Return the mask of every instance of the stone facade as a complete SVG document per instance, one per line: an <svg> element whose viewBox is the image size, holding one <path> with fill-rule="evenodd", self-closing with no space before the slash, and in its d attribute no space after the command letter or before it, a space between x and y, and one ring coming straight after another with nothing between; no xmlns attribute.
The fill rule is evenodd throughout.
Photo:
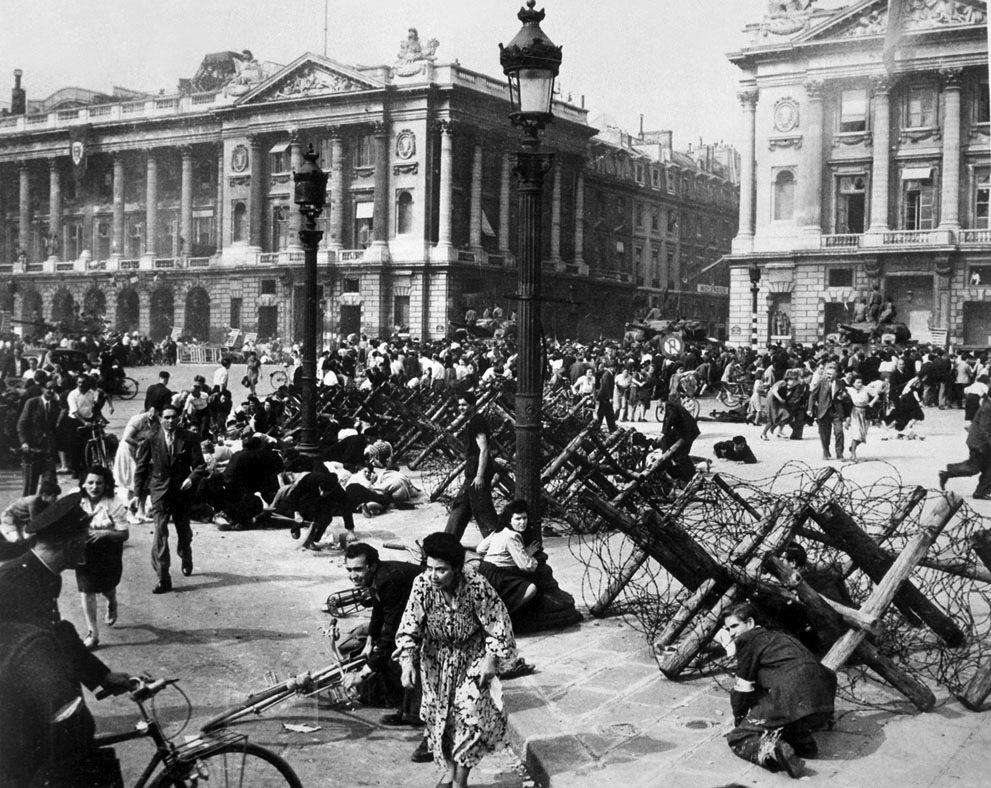
<svg viewBox="0 0 991 788"><path fill-rule="evenodd" d="M989 106L986 4L906 1L891 5L883 0L864 0L841 8L819 9L813 1L796 8L774 3L765 20L747 27L748 42L729 59L741 69L740 92L745 138L742 167L739 231L732 245L730 338L749 343L752 305L749 267L756 263L761 272L758 306L758 340L818 341L852 319L854 306L876 284L894 301L899 321L907 324L915 340L984 345L991 339L991 312L978 281L991 285Z"/></svg>
<svg viewBox="0 0 991 788"><path fill-rule="evenodd" d="M297 235L302 221L292 201L293 175L311 145L329 176L318 259L324 336L360 332L381 336L399 329L423 338L443 337L468 309L501 306L507 317L515 310L516 182L512 169L519 139L509 120L505 83L451 64L436 63L434 42L425 47L417 41L405 44L393 66L353 67L310 53L285 66L258 62L248 51L209 54L194 78L180 80L178 93L150 95L63 90L43 101L28 101L24 113L0 117L0 309L11 313L31 333L41 321L66 320L76 311L104 313L113 328L148 333L156 340L170 333L219 343L232 327L267 337L301 337L304 258ZM653 284L634 268L634 212L638 203L660 200L661 191L598 173L591 158L596 136L584 109L559 99L542 143L556 156L544 190L544 258L545 330L588 338L622 333L623 323L650 300L639 291ZM735 214L735 188L691 159L666 163L677 187L662 196L673 211L681 200L697 202L697 213ZM624 203L625 255L600 254L587 181L594 193L645 193ZM684 317L712 314L695 288L696 269L674 278L684 292ZM705 241L706 256L728 252L729 232Z"/></svg>

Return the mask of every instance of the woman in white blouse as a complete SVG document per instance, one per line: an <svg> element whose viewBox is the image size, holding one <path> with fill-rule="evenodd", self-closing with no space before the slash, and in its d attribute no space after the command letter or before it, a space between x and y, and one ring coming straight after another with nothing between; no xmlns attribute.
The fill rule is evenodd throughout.
<svg viewBox="0 0 991 788"><path fill-rule="evenodd" d="M77 585L80 592L83 611L88 630L83 642L88 649L95 649L99 643L96 595L100 594L107 599L106 625L111 626L116 622L118 610L116 592L122 573L123 544L129 537L125 507L116 499L113 476L110 470L102 466L91 466L83 476L80 485L80 505L86 513L91 515L88 542L86 546L86 563L76 568Z"/></svg>

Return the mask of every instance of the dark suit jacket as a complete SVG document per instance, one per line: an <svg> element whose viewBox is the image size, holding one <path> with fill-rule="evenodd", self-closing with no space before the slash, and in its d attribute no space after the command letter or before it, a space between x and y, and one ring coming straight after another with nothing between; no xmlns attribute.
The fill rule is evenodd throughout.
<svg viewBox="0 0 991 788"><path fill-rule="evenodd" d="M156 383L148 387L145 398L144 407L146 411L153 406L160 410L171 403L173 392L165 385L161 383Z"/></svg>
<svg viewBox="0 0 991 788"><path fill-rule="evenodd" d="M413 581L422 571L420 566L408 562L392 561L380 561L372 581L372 588L374 599L368 633L373 640L379 652L378 657L387 661L394 649L394 639L412 589Z"/></svg>
<svg viewBox="0 0 991 788"><path fill-rule="evenodd" d="M74 627L69 622L61 620L57 602L61 589L61 577L52 573L37 557L33 552L29 551L21 557L0 564L0 621L30 624L53 634L61 647L62 655L71 674L90 689L100 686L109 671L106 665L86 649Z"/></svg>
<svg viewBox="0 0 991 788"><path fill-rule="evenodd" d="M808 409L816 419L828 419L833 420L846 418L849 414L851 405L850 398L843 381L838 378L834 381L827 381L824 377L810 391ZM836 383L836 394L834 395L832 387Z"/></svg>
<svg viewBox="0 0 991 788"><path fill-rule="evenodd" d="M173 509L184 497L191 501L192 495L180 496L180 485L188 478L196 484L207 472L198 437L191 432L177 429L174 434L173 452L170 456L166 443L164 429L160 429L141 442L138 446L134 482L134 493L140 496L148 494L153 505L162 502Z"/></svg>
<svg viewBox="0 0 991 788"><path fill-rule="evenodd" d="M41 395L30 399L26 402L17 423L18 440L22 444L26 443L32 448L46 451L51 453L55 452L56 429L59 423L62 409L58 399L53 399L49 405L48 414L46 418L44 401Z"/></svg>

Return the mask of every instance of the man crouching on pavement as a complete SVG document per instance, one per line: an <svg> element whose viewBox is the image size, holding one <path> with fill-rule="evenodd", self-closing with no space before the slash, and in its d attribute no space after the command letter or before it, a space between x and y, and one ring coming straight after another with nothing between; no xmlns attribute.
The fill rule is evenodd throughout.
<svg viewBox="0 0 991 788"><path fill-rule="evenodd" d="M402 696L401 705L395 713L384 715L380 721L383 725L423 727L423 723L419 717L421 692L419 684L411 690L402 686L400 665L390 657L395 650L394 638L411 592L414 579L421 573L421 567L412 563L397 561L380 561L378 551L368 544L357 542L349 545L345 551L345 564L350 579L356 588L368 590L372 596L372 609L365 648L362 652L368 662L359 675L364 678L376 672L382 675L389 696ZM423 738L411 757L414 762L426 762L433 759Z"/></svg>

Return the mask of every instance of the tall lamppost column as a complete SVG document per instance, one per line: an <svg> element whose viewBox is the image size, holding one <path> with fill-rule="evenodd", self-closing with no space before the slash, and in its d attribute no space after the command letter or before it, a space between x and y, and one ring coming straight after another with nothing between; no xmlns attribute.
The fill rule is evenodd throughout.
<svg viewBox="0 0 991 788"><path fill-rule="evenodd" d="M500 186L499 233L499 252L503 254L509 254L510 193L510 179L512 172L512 165L510 153L503 153L502 159Z"/></svg>
<svg viewBox="0 0 991 788"><path fill-rule="evenodd" d="M761 276L761 270L755 261L751 261L748 271L751 284L752 303L751 304L751 347L755 352L758 347L758 298Z"/></svg>
<svg viewBox="0 0 991 788"><path fill-rule="evenodd" d="M319 442L316 409L317 398L316 385L316 364L318 333L317 250L324 233L317 228L317 220L325 205L327 174L320 169L317 163L317 156L311 144L300 170L294 173L294 200L303 218L303 226L298 233L304 255L304 298L305 304L301 383L301 426L299 452L311 457L319 456Z"/></svg>
<svg viewBox="0 0 991 788"><path fill-rule="evenodd" d="M541 544L540 517L542 500L540 474L542 464L540 440L543 386L543 372L540 341L542 194L544 177L552 165L552 155L539 152L539 130L552 119L553 86L561 64L561 48L553 45L538 24L544 19L544 11L534 11L535 0L528 0L527 6L517 14L524 26L507 46L500 45L500 62L508 79L513 122L522 129L521 147L517 155L518 199L518 354L517 365L515 481L517 496L527 503L529 519L524 539L525 544Z"/></svg>

